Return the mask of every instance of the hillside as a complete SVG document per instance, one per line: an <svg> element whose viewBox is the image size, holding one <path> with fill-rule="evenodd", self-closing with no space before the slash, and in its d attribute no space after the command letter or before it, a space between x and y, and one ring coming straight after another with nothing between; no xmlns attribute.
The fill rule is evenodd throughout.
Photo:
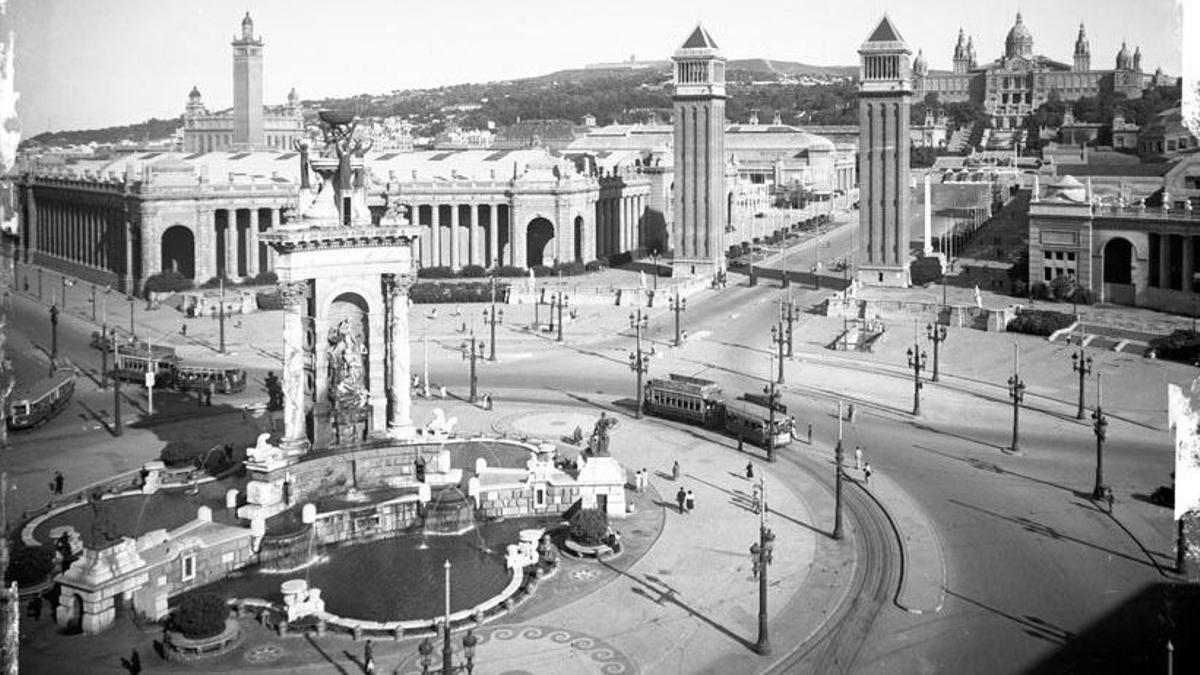
<svg viewBox="0 0 1200 675"><path fill-rule="evenodd" d="M141 123L97 129L45 132L24 140L21 144L34 143L56 146L80 145L94 142L98 144L109 144L127 140L137 142L158 140L172 136L182 124L182 118L166 119L152 118Z"/></svg>

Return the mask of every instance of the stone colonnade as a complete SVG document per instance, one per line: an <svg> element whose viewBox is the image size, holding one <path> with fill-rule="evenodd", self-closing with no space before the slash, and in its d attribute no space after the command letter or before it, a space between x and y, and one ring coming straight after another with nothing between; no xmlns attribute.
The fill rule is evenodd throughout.
<svg viewBox="0 0 1200 675"><path fill-rule="evenodd" d="M522 265L524 261L517 261L512 243L517 237L511 217L512 210L509 204L496 202L480 203L450 203L414 201L410 207L409 218L411 223L422 227L419 243L419 258L422 267L450 267L457 270L466 265L477 265L487 268L496 265Z"/></svg>
<svg viewBox="0 0 1200 675"><path fill-rule="evenodd" d="M649 194L617 195L609 194L609 190L602 190L600 198L596 203L595 221L596 225L595 252L584 251L584 257L588 259L603 256L610 256L626 252L634 252L645 247L646 238L642 228L642 220L649 202Z"/></svg>

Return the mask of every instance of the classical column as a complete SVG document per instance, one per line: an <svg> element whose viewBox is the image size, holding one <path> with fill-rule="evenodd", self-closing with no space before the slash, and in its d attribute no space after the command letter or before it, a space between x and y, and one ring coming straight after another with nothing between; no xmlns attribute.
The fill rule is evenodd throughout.
<svg viewBox="0 0 1200 675"><path fill-rule="evenodd" d="M436 202L430 205L430 236L432 241L430 250L431 266L443 266L448 259L444 254L442 242L440 222L440 204Z"/></svg>
<svg viewBox="0 0 1200 675"><path fill-rule="evenodd" d="M394 438L411 439L416 434L411 418L411 399L410 395L411 367L410 333L407 313L408 291L414 280L411 275L395 274L384 274L383 278L387 316L386 355L386 386L390 406L388 410L387 426L388 434Z"/></svg>
<svg viewBox="0 0 1200 675"><path fill-rule="evenodd" d="M477 204L471 204L471 243L470 260L471 264L480 265L486 268L489 266L484 258L484 234L480 215L485 206Z"/></svg>
<svg viewBox="0 0 1200 675"><path fill-rule="evenodd" d="M280 284L280 294L285 304L284 336L284 352L282 384L284 393L284 434L280 446L290 453L305 454L310 446L306 433L305 352L303 321L306 313L310 286L307 281Z"/></svg>
<svg viewBox="0 0 1200 675"><path fill-rule="evenodd" d="M265 263L266 262L266 271L274 271L275 267L276 253L274 249L268 246L266 249ZM271 208L269 219L269 230L276 230L280 224L279 215L280 217L280 210L276 208Z"/></svg>
<svg viewBox="0 0 1200 675"><path fill-rule="evenodd" d="M461 267L460 254L459 220L459 205L453 202L450 206L450 265L452 269L456 270Z"/></svg>
<svg viewBox="0 0 1200 675"><path fill-rule="evenodd" d="M485 267L490 267L500 264L498 246L498 208L493 204L489 204L484 207L488 210L488 259Z"/></svg>
<svg viewBox="0 0 1200 675"><path fill-rule="evenodd" d="M32 262L32 257L42 243L42 239L40 230L41 224L37 212L37 206L34 188L32 184L32 173L31 175L31 184L25 186L26 206L26 212L28 220L28 239L24 242L24 260L27 264Z"/></svg>
<svg viewBox="0 0 1200 675"><path fill-rule="evenodd" d="M250 209L246 241L246 272L247 276L254 277L259 273L259 254L258 221L259 211L257 207Z"/></svg>
<svg viewBox="0 0 1200 675"><path fill-rule="evenodd" d="M226 222L224 249L224 272L225 276L231 279L237 279L237 263L238 215L239 209L228 209L229 217Z"/></svg>
<svg viewBox="0 0 1200 675"><path fill-rule="evenodd" d="M132 294L134 291L134 278L133 274L134 270L133 249L132 243L133 237L133 227L129 212L128 203L125 203L123 211L123 240L124 254L123 283L126 294Z"/></svg>
<svg viewBox="0 0 1200 675"><path fill-rule="evenodd" d="M419 238L419 258L422 267L429 267L433 266L432 259L432 248L433 244L432 227L427 228L423 227L420 221L420 204L413 204L411 221L414 226L421 227Z"/></svg>

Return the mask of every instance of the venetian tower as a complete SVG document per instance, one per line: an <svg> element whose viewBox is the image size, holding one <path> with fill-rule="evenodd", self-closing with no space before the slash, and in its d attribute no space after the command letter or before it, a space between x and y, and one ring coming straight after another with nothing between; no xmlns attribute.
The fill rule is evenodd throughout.
<svg viewBox="0 0 1200 675"><path fill-rule="evenodd" d="M672 58L675 63L674 128L675 217L671 229L674 275L681 276L712 274L724 268L724 233L727 216L726 210L724 133L725 129L725 61L712 38L702 26L698 25Z"/></svg>
<svg viewBox="0 0 1200 675"><path fill-rule="evenodd" d="M233 145L237 147L259 147L264 145L263 98L263 70L262 39L254 35L253 22L247 11L242 23L241 36L235 36L231 44L233 48L233 108L234 122Z"/></svg>
<svg viewBox="0 0 1200 675"><path fill-rule="evenodd" d="M911 88L910 51L886 14L858 51L861 57L859 101L860 114L859 158L861 190L860 226L859 230L861 257L858 266L858 280L866 285L905 287L909 285L909 254L910 110Z"/></svg>

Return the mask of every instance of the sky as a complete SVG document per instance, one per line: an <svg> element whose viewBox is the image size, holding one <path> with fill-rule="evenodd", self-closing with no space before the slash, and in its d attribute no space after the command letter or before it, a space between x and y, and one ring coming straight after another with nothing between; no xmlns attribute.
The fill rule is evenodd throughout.
<svg viewBox="0 0 1200 675"><path fill-rule="evenodd" d="M231 40L248 10L255 22L255 32L264 39L264 103L280 104L294 85L302 99L519 78L605 61L666 59L701 21L728 58L767 58L821 65L857 65L856 50L886 10L913 51L923 49L932 69L948 69L959 27L973 37L980 62L1001 56L1006 35L1019 9L1033 36L1035 52L1069 64L1079 21L1085 22L1091 45L1093 67L1111 68L1122 41L1141 46L1144 70L1181 74L1179 0L1058 0L1035 2L1012 0L845 0L820 2L791 0L661 2L657 0L537 0L503 1L303 0L8 0L8 22L15 36L16 83L21 132L27 137L44 131L103 127L181 115L191 86L198 86L210 110L232 105Z"/></svg>

